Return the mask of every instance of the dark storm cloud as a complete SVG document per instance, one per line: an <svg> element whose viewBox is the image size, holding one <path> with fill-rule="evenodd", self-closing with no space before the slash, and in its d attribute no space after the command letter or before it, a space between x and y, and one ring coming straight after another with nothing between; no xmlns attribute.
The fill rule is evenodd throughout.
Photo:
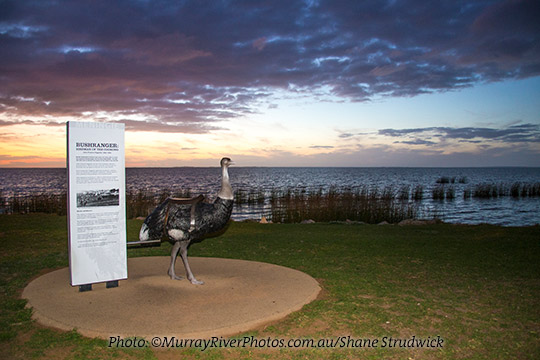
<svg viewBox="0 0 540 360"><path fill-rule="evenodd" d="M460 128L442 127L412 128L414 129L383 129L378 131L379 135L404 138L409 137L414 137L414 140L408 140L398 141L399 143L414 144L436 144L436 142L419 138L423 136L431 138L436 137L441 141L450 140L457 140L463 142L477 143L483 140L495 140L507 143L540 142L540 125L534 124L523 124L519 125L515 125L500 129L498 128L486 128L464 127Z"/></svg>
<svg viewBox="0 0 540 360"><path fill-rule="evenodd" d="M24 115L77 116L109 112L120 118L126 114L144 115L149 120L129 123L132 129L183 132L204 132L217 128L211 123L256 111L258 104L277 90L329 93L353 101L365 101L376 95L407 96L466 87L479 82L531 77L540 74L540 3L536 0L476 1L358 1L322 0L257 2L253 1L215 1L202 3L195 1L132 0L106 1L41 1L0 1L0 80L0 110L14 121Z"/></svg>

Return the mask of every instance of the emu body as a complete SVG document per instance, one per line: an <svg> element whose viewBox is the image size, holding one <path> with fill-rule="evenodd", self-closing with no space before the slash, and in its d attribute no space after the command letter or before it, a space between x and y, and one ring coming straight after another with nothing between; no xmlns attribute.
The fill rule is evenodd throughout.
<svg viewBox="0 0 540 360"><path fill-rule="evenodd" d="M146 219L141 228L139 236L140 241L161 240L169 241L173 245L171 253L171 261L168 274L172 279L180 280L182 278L175 274L175 263L178 253L183 262L188 280L194 284L203 284L203 282L196 279L191 270L188 262L187 251L191 244L201 241L205 238L225 228L231 216L233 205L233 193L229 181L228 168L233 162L228 158L222 158L221 163L222 175L221 188L216 199L213 203L203 202L204 196L190 199L181 199L169 198L159 205Z"/></svg>

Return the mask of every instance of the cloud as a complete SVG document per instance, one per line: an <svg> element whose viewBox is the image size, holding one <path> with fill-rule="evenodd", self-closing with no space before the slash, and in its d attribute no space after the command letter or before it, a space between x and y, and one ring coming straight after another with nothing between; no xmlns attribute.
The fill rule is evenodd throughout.
<svg viewBox="0 0 540 360"><path fill-rule="evenodd" d="M335 147L333 146L316 145L312 145L314 146L310 146L309 148L314 149L332 149Z"/></svg>
<svg viewBox="0 0 540 360"><path fill-rule="evenodd" d="M295 160L294 166L300 166L385 167L442 167L462 167L491 166L534 166L538 161L538 152L527 148L517 146L511 147L491 147L470 149L457 149L451 152L430 148L409 147L401 148L385 145L378 145L374 146L360 146L353 150L339 150L307 155L273 152L271 156L237 155L231 156L240 166L282 166L289 163L293 155Z"/></svg>
<svg viewBox="0 0 540 360"><path fill-rule="evenodd" d="M496 140L505 143L528 143L526 142L536 143L540 142L540 125L536 124L522 124L520 125L515 125L504 128L490 128L468 127L455 128L447 127L434 127L403 129L382 129L378 131L379 135L391 137L405 137L414 136L417 140L399 141L399 143L420 144L424 142L427 144L434 144L436 142L419 139L420 136L431 137L437 137L439 141L452 140L466 141L472 143L479 142L483 140Z"/></svg>
<svg viewBox="0 0 540 360"><path fill-rule="evenodd" d="M396 141L393 143L399 144L399 143L403 144L414 145L433 145L437 143L432 141L420 139L416 139L414 140L400 141Z"/></svg>
<svg viewBox="0 0 540 360"><path fill-rule="evenodd" d="M4 127L11 126L18 124L29 124L31 125L36 124L32 121L28 120L16 121L18 122L0 120L0 127Z"/></svg>
<svg viewBox="0 0 540 360"><path fill-rule="evenodd" d="M198 123L185 123L181 122L175 123L166 123L145 121L125 120L121 120L117 122L125 123L126 129L132 131L151 131L167 133L184 133L197 134L206 133L212 130L221 130L222 128L209 125L205 123L196 124Z"/></svg>
<svg viewBox="0 0 540 360"><path fill-rule="evenodd" d="M154 123L156 131L198 133L221 129L224 121L256 112L259 105L272 94L297 90L302 93L327 94L349 101L365 101L382 96L411 96L472 86L478 83L536 76L540 74L540 6L536 0L422 2L411 0L389 2L379 1L277 1L267 4L237 1L210 2L203 5L195 1L113 1L72 2L8 0L0 4L0 76L2 83L0 94L0 116L11 117L38 116L81 116L85 113L100 114L110 120L119 121L127 114L139 114L139 118L128 123L132 129L149 129Z"/></svg>

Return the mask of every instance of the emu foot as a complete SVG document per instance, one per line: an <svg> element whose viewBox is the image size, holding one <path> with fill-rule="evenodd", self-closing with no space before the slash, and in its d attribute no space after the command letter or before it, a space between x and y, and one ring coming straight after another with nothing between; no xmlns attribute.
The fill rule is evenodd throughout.
<svg viewBox="0 0 540 360"><path fill-rule="evenodd" d="M180 276L179 276L174 273L174 270L172 273L171 270L170 271L169 269L168 274L172 280L181 280L184 278Z"/></svg>
<svg viewBox="0 0 540 360"><path fill-rule="evenodd" d="M191 283L195 285L203 285L204 283L204 281L202 281L198 280L194 278L190 280Z"/></svg>

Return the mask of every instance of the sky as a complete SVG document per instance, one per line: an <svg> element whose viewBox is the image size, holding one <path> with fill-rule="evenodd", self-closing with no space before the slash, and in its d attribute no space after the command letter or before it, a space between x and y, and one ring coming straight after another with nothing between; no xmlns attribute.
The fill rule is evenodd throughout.
<svg viewBox="0 0 540 360"><path fill-rule="evenodd" d="M540 4L538 0L467 1L381 0L229 1L135 0L0 0L0 167L66 167L66 121L118 122L125 123L126 166L218 166L220 157L229 156L240 166L402 166L406 167L505 166L540 166Z"/></svg>

